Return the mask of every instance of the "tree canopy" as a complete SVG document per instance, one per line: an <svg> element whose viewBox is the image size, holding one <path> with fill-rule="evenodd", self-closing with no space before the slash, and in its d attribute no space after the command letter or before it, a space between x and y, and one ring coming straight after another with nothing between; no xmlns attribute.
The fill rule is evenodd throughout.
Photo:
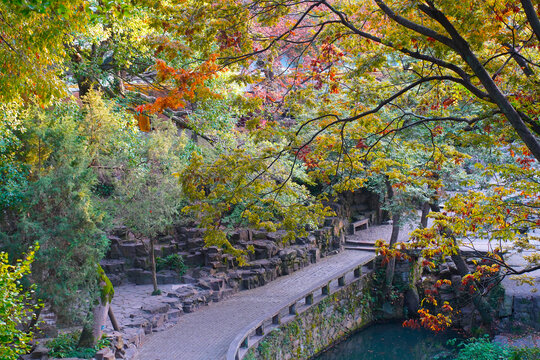
<svg viewBox="0 0 540 360"><path fill-rule="evenodd" d="M378 194L384 207L399 226L417 216L417 204L426 204L437 210L441 195L449 198L443 210L432 215L432 224L414 231L408 244L380 243L380 253L389 257L403 256L402 250L419 249L429 267L436 258L450 257L459 263L459 246L482 241L490 246L474 273L462 268L463 286L469 286L478 303L494 283L483 286L481 279L511 275L528 282L527 274L540 268L538 237L540 134L539 106L540 26L538 3L530 0L511 1L389 0L246 0L22 1L0 1L0 100L3 113L0 119L0 187L4 246L23 236L27 247L40 237L42 258L36 254L36 269L51 260L46 251L66 251L87 270L77 286L86 287L89 274L107 247L103 235L108 220L130 223L150 237L172 223L175 214L191 217L205 228L207 245L219 245L242 260L245 253L232 245L226 233L233 227L249 225L270 230L287 229L286 242L320 225L333 211L326 205L341 193L367 188ZM70 274L61 267L50 282L46 278L37 286L50 301L56 301L49 288ZM525 252L525 267L511 266L501 253L508 248ZM449 317L423 313L424 322L436 328L447 326ZM111 211L111 203L118 200L137 206L130 211ZM77 105L67 89L75 86L83 102ZM145 124L138 127L150 134L137 133L132 115ZM170 133L184 132L182 139L171 140ZM152 203L168 203L152 213ZM81 261L79 251L93 255ZM49 217L51 210L61 221Z"/></svg>

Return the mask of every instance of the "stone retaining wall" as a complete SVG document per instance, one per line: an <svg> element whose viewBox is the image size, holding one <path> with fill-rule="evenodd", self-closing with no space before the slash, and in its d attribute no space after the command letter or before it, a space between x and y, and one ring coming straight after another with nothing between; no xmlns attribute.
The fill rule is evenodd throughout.
<svg viewBox="0 0 540 360"><path fill-rule="evenodd" d="M371 275L365 275L356 281L340 289L298 315L294 320L284 324L270 333L259 343L257 347L250 350L243 359L266 359L270 360L303 359L308 359L334 344L342 340L354 332L368 325L374 321L372 297L370 293Z"/></svg>

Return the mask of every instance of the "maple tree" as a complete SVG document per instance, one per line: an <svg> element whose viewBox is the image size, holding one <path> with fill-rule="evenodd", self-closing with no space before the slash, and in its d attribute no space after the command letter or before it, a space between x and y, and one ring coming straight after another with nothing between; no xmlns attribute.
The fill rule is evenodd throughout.
<svg viewBox="0 0 540 360"><path fill-rule="evenodd" d="M466 285L471 277L478 281L472 288L478 308L485 305L478 284L481 277L501 269L503 274L524 274L539 268L538 249L533 243L535 236L523 232L537 227L537 163L540 158L537 76L540 27L536 7L531 1L385 1L379 0L360 2L315 0L279 2L261 0L204 2L194 12L184 9L178 19L177 34L188 34L195 44L212 31L219 33L214 47L219 46L221 64L236 73L232 80L248 84L248 101L255 110L246 125L257 143L272 141L265 154L262 168L245 173L272 173L274 164L269 158L280 159L286 154L294 155L293 167L304 166L312 180L325 184L329 193L361 188L372 175L384 175L393 189L401 189L410 184L429 187L423 198L429 200L443 184L435 175L448 163L461 164L468 157L457 149L471 146L511 154L514 159L480 169L488 179L496 176L497 184L451 199L445 212L434 216L434 225L414 232L409 247L423 248L426 259L449 255L457 263ZM490 265L481 265L471 275L459 253L459 244L471 237L483 238L492 245L484 260ZM529 264L519 270L506 263L500 253L505 243L532 251L525 259ZM405 166L388 155L401 147L411 147L411 153L432 152L422 164ZM217 27L187 29L186 12L198 17L202 8L217 23ZM293 177L289 176L266 185L266 195L282 191ZM222 210L199 204L199 210L213 219L220 218L228 207L226 200ZM449 325L447 315L434 319L424 310L423 319L433 327ZM260 200L260 191L249 191L245 196ZM193 183L207 178L202 174ZM228 182L218 176L214 181ZM249 181L243 187L248 188L254 184ZM186 177L199 175L192 171ZM201 201L205 194L199 189ZM206 44L202 53L209 52Z"/></svg>
<svg viewBox="0 0 540 360"><path fill-rule="evenodd" d="M501 276L512 274L527 282L527 273L539 268L540 258L533 231L539 226L538 163L540 159L538 81L540 26L537 3L530 1L374 0L361 2L341 0L271 0L71 1L0 1L0 23L5 25L0 33L0 101L48 104L49 99L64 95L66 74L73 75L83 95L94 86L102 89L142 117L166 116L201 135L212 144L193 155L178 175L189 204L184 208L205 226L207 244L222 246L242 260L246 249L236 249L227 236L227 227L250 224L267 230L288 229L285 241L304 234L332 212L322 203L340 193L367 187L378 193L395 224L389 244L381 242L379 250L391 263L406 250L419 249L428 268L448 256L455 262L462 276L462 286L469 288L478 308L485 308L484 296ZM443 211L432 214L433 224L427 227L428 208L437 209L441 190L450 183L471 181L461 170L466 162L487 184L448 200ZM450 326L452 307L426 295L421 323L436 330ZM468 270L458 247L480 239L491 246L474 272ZM402 224L416 215L415 204L423 204L422 225L405 245L395 243ZM505 262L503 250L510 245L516 250L528 250L524 268L516 268ZM230 117L223 123L208 125L220 116L215 113L233 113L239 120L235 129ZM497 154L488 165L477 155L484 149ZM146 84L132 84L126 92L121 84L130 75ZM22 166L10 181L24 183ZM17 201L18 194L10 194L10 204ZM393 282L390 265L386 283ZM481 310L487 321L490 312Z"/></svg>

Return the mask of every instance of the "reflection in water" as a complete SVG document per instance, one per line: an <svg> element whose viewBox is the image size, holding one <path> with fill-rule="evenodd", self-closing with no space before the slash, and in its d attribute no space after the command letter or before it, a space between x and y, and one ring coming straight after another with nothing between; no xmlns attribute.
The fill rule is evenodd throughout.
<svg viewBox="0 0 540 360"><path fill-rule="evenodd" d="M405 360L452 359L451 354L449 349L446 345L447 340L457 337L455 333L435 334L426 330L414 330L407 328L403 328L400 324L392 323L390 324L380 324L371 326L357 333L350 338L317 358L317 360Z"/></svg>

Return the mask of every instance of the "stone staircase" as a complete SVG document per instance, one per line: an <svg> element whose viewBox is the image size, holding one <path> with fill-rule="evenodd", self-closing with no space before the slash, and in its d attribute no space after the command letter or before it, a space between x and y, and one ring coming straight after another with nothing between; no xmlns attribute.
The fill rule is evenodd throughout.
<svg viewBox="0 0 540 360"><path fill-rule="evenodd" d="M375 252L375 240L364 240L363 237L356 235L348 235L350 236L346 236L344 248L348 250L369 251Z"/></svg>

